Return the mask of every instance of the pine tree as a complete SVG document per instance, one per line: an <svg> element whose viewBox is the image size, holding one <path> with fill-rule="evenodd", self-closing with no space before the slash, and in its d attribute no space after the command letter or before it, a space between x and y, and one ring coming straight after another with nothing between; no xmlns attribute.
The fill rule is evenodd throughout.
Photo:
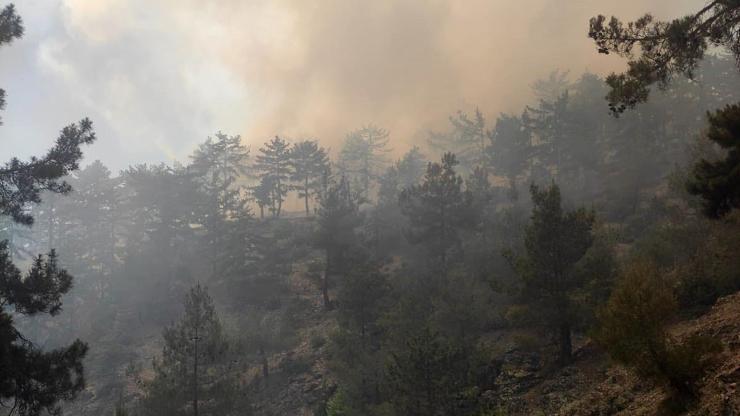
<svg viewBox="0 0 740 416"><path fill-rule="evenodd" d="M467 173L472 171L476 166L487 167L486 152L485 152L487 144L486 121L481 111L477 107L472 118L463 111L458 111L455 116L450 116L449 120L452 127L451 131L447 133L432 133L428 141L431 147L445 153L454 153L458 157L462 170Z"/></svg>
<svg viewBox="0 0 740 416"><path fill-rule="evenodd" d="M161 358L153 360L154 378L145 385L145 396L141 404L146 415L161 415L165 416L188 415L216 416L235 414L238 369L232 357L232 346L225 336L217 313L206 288L198 284L192 288L186 296L184 304L185 310L181 320L163 331L164 345Z"/></svg>
<svg viewBox="0 0 740 416"><path fill-rule="evenodd" d="M242 194L242 187L237 184L238 180L249 173L248 164L249 150L241 144L241 136L229 136L219 132L215 140L209 137L192 155L192 163L187 170L192 175L205 199L201 205L199 223L204 227L202 238L209 252L211 274L223 277L224 271L234 265L228 260L235 251L243 250L241 246L228 243L239 238L233 235L239 228L235 224L242 219L248 219L252 216L247 203L247 196Z"/></svg>
<svg viewBox="0 0 740 416"><path fill-rule="evenodd" d="M73 399L85 386L82 362L88 349L86 344L78 340L68 346L45 352L22 335L14 325L14 318L20 316L57 315L61 310L62 304L61 297L71 289L72 276L59 266L56 253L52 248L47 256L37 256L25 276L12 262L7 242L0 242L0 404L21 415L60 414L59 401ZM43 156L26 162L14 158L0 168L0 215L9 217L18 224L31 225L34 220L28 205L41 203L41 192L69 193L71 186L60 179L77 169L82 155L81 146L92 143L95 139L91 121L85 119L78 123L64 128L51 149ZM13 6L9 5L0 10L0 46L9 43L23 35L23 25ZM5 92L0 90L0 109L4 104Z"/></svg>
<svg viewBox="0 0 740 416"><path fill-rule="evenodd" d="M265 146L259 149L260 153L256 157L256 162L255 167L261 180L264 178L266 184L271 184L270 195L270 210L275 217L281 216L282 206L289 188L290 172L290 149L288 143L276 135L272 140L266 143Z"/></svg>
<svg viewBox="0 0 740 416"><path fill-rule="evenodd" d="M370 337L377 331L376 322L381 316L383 299L388 292L389 287L385 275L370 264L358 259L355 265L340 284L337 299L340 323L343 329L348 330L358 336L360 340L364 342L366 337Z"/></svg>
<svg viewBox="0 0 740 416"><path fill-rule="evenodd" d="M386 154L391 150L387 148L389 134L387 130L373 125L369 125L348 134L339 155L339 163L340 171L346 178L351 178L353 186L358 185L364 198L369 198L372 183L377 180L383 169L388 163Z"/></svg>
<svg viewBox="0 0 740 416"><path fill-rule="evenodd" d="M189 168L198 179L205 191L211 198L215 214L220 218L227 218L242 209L242 201L239 194L240 188L236 183L239 178L249 174L249 169L247 163L249 159L249 149L241 144L240 136L231 136L218 132L214 139L210 137L198 147L191 157L192 162Z"/></svg>
<svg viewBox="0 0 740 416"><path fill-rule="evenodd" d="M274 186L271 181L271 178L267 177L261 177L259 183L259 184L250 188L250 192L255 202L258 206L260 211L260 218L264 220L264 213L265 207L272 207L272 193Z"/></svg>
<svg viewBox="0 0 740 416"><path fill-rule="evenodd" d="M14 5L11 4L4 7L0 12L0 46L11 43L14 40L22 37L24 32L24 28L21 17L16 13ZM6 104L5 97L5 90L0 87L0 110L4 109ZM0 117L0 125L2 124L2 120Z"/></svg>
<svg viewBox="0 0 740 416"><path fill-rule="evenodd" d="M560 189L557 185L553 184L543 191L535 185L531 185L531 196L534 205L530 223L525 230L525 244L526 254L518 260L518 271L523 283L523 300L531 305L534 312L557 336L559 348L559 360L563 365L571 360L572 348L572 329L577 319L573 314L572 294L583 285L581 273L576 273L575 266L586 253L593 241L592 230L594 219L593 212L583 209L567 212L562 209Z"/></svg>
<svg viewBox="0 0 740 416"><path fill-rule="evenodd" d="M409 218L409 224L408 237L410 242L425 244L434 260L446 271L448 261L448 251L459 243L458 233L460 229L467 227L472 223L471 212L470 208L472 201L470 193L463 189L463 179L454 171L457 164L456 156L447 152L442 158L441 163L429 163L422 183L408 188L401 193L399 200L403 214Z"/></svg>
<svg viewBox="0 0 740 416"><path fill-rule="evenodd" d="M459 415L461 411L456 404L468 383L467 376L468 372L466 356L460 349L452 345L445 339L426 328L416 335L409 337L403 350L393 354L387 368L389 393L394 407L400 414L411 416L426 416Z"/></svg>
<svg viewBox="0 0 740 416"><path fill-rule="evenodd" d="M518 199L517 190L517 178L524 174L528 168L533 154L531 129L526 128L520 117L501 114L497 120L495 127L489 134L490 143L487 148L488 158L495 174L506 177L509 183L509 193L510 199L514 200Z"/></svg>
<svg viewBox="0 0 740 416"><path fill-rule="evenodd" d="M9 312L11 307L16 314L27 316L42 314L57 315L61 310L61 297L71 289L72 277L63 269L59 267L56 254L53 250L46 256L37 256L25 277L10 259L6 242L0 242L0 305L4 306L0 314L0 401L23 415L38 415L45 411L55 414L59 411L58 401L73 399L85 386L82 361L88 350L87 345L79 340L66 347L47 352L42 351L13 327L13 317Z"/></svg>
<svg viewBox="0 0 740 416"><path fill-rule="evenodd" d="M77 274L95 275L101 285L105 285L99 277L109 277L116 264L115 254L118 237L116 230L117 217L121 198L117 186L119 181L111 177L111 172L99 161L95 161L78 172L69 180L74 190L66 199L57 202L56 214L65 218L64 224L59 224L58 229L60 240L60 251L67 260L66 264ZM104 287L97 288L102 291Z"/></svg>
<svg viewBox="0 0 740 416"><path fill-rule="evenodd" d="M293 187L298 190L298 197L304 199L306 216L310 215L309 206L309 200L312 196L316 196L320 192L322 176L330 164L326 150L318 145L316 141L305 140L294 144L290 151L291 179L294 183Z"/></svg>
<svg viewBox="0 0 740 416"><path fill-rule="evenodd" d="M325 268L322 283L322 294L325 308L331 308L331 301L329 297L330 280L336 275L345 275L350 269L348 254L353 247L357 244L355 230L362 222L362 217L359 211L359 196L351 191L348 181L342 177L339 183L332 185L322 199L318 212L318 231L316 241L316 245L325 251Z"/></svg>
<svg viewBox="0 0 740 416"><path fill-rule="evenodd" d="M192 240L196 237L190 224L203 224L213 202L203 191L194 174L182 166L161 165L141 165L133 166L122 172L122 181L127 185L122 191L123 196L121 205L122 219L126 225L123 235L126 243L125 249L127 257L140 252L171 259L179 256L182 246L178 242Z"/></svg>
<svg viewBox="0 0 740 416"><path fill-rule="evenodd" d="M664 89L678 74L693 78L696 69L710 47L723 46L730 50L740 62L740 37L738 33L740 10L740 3L732 0L711 0L697 12L671 21L656 21L652 15L647 14L635 21L625 24L616 17L608 19L603 14L590 19L588 36L595 41L599 53L608 54L612 53L628 58L628 69L625 73L609 75L606 82L612 88L607 97L611 110L616 115L628 108L633 108L638 104L647 101L651 86L655 84Z"/></svg>
<svg viewBox="0 0 740 416"><path fill-rule="evenodd" d="M417 146L414 146L399 159L394 165L398 175L398 184L401 190L408 188L419 183L424 174L427 162L426 163L425 157Z"/></svg>
<svg viewBox="0 0 740 416"><path fill-rule="evenodd" d="M330 365L333 373L337 375L341 385L345 388L344 394L352 414L368 414L368 407L378 404L382 398L382 387L385 383L383 361L385 354L381 347L384 333L380 320L383 315L390 286L385 275L377 269L377 265L368 262L363 253L356 251L352 254L353 267L340 282L337 297L339 330L332 336L332 358Z"/></svg>
<svg viewBox="0 0 740 416"><path fill-rule="evenodd" d="M704 213L711 218L721 218L734 209L740 207L740 104L734 104L708 114L709 128L706 134L708 140L718 145L725 153L724 159L710 160L703 159L695 165L692 179L689 184L689 191L693 194L703 197Z"/></svg>

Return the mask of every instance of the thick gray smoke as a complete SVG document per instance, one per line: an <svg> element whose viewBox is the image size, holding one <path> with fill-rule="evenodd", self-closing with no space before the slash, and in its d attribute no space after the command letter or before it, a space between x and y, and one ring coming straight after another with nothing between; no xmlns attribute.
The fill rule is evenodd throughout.
<svg viewBox="0 0 740 416"><path fill-rule="evenodd" d="M96 122L101 139L90 154L117 169L135 161L184 159L198 142L218 130L240 135L255 148L272 134L318 138L335 150L346 131L371 122L390 129L394 148L402 150L429 129L444 128L446 116L459 109L471 111L477 104L488 115L519 110L531 100L530 84L558 67L577 75L585 70L601 73L620 68L621 60L598 55L586 35L588 18L598 13L613 14L629 19L648 11L665 18L679 16L703 4L703 0L520 0L514 1L492 0L442 1L438 0L316 1L290 0L213 1L179 0L27 0L16 2L28 25L27 37L1 52L0 82L9 92L9 105L0 134L8 154L38 152L63 124L87 115Z"/></svg>

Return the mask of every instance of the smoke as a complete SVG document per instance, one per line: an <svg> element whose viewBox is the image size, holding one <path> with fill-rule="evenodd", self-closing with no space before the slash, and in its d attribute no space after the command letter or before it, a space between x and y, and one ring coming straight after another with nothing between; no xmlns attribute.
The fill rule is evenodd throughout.
<svg viewBox="0 0 740 416"><path fill-rule="evenodd" d="M424 130L445 128L447 117L458 109L472 111L476 105L492 117L501 112L517 112L532 99L529 87L534 80L543 77L556 68L569 69L576 75L586 70L601 73L623 67L619 58L599 56L586 34L588 19L598 13L613 14L632 19L650 10L660 16L671 17L697 8L703 2L667 0L592 1L534 0L512 1L471 0L460 1L416 0L392 1L356 1L328 0L319 2L292 1L270 2L274 24L266 42L240 42L238 37L220 52L226 63L243 78L260 104L255 115L243 128L250 141L278 133L294 136L314 136L337 146L346 131L368 123L378 124L391 130L394 147L403 148L424 135ZM229 10L245 17L245 30L239 33L250 38L249 10Z"/></svg>
<svg viewBox="0 0 740 416"><path fill-rule="evenodd" d="M649 11L662 18L676 17L700 8L704 0L467 0L463 1L419 0L224 0L208 2L197 0L23 0L18 5L29 26L26 39L0 51L1 57L22 60L0 71L0 81L12 95L0 134L14 138L16 146L28 147L28 142L47 142L61 126L61 115L70 122L88 114L97 125L100 141L90 153L116 169L135 162L186 158L196 144L217 131L241 135L254 149L275 133L293 138L314 137L336 150L346 132L371 122L391 130L391 146L399 152L424 137L427 130L445 128L447 116L458 110L473 111L476 105L491 118L502 112L518 112L532 100L530 84L555 69L570 70L574 77L586 70L601 74L624 67L621 59L599 55L586 35L589 17L601 13L631 19ZM13 101L14 97L43 86L43 99ZM27 133L30 121L42 135ZM21 57L12 47L31 51Z"/></svg>

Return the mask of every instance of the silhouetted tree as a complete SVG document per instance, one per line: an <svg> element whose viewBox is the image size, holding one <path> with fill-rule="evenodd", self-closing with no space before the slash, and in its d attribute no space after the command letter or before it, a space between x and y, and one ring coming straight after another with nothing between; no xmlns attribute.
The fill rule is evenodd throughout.
<svg viewBox="0 0 740 416"><path fill-rule="evenodd" d="M265 178L265 185L271 185L270 196L270 210L275 217L279 217L281 213L283 203L287 194L289 188L290 170L290 149L288 143L276 135L272 140L266 143L264 147L260 148L260 153L256 157L255 169L257 170L260 179Z"/></svg>
<svg viewBox="0 0 740 416"><path fill-rule="evenodd" d="M329 295L330 280L334 276L346 274L350 269L349 259L346 257L348 253L356 243L355 228L361 224L362 217L359 211L359 196L351 191L348 181L343 176L338 183L331 186L327 192L322 198L318 212L318 232L316 240L316 245L325 251L325 268L322 283L322 294L325 308L331 308L331 302Z"/></svg>
<svg viewBox="0 0 740 416"><path fill-rule="evenodd" d="M294 183L293 187L298 190L298 197L304 199L306 216L310 214L309 207L309 199L319 193L321 188L321 180L324 173L330 164L326 150L315 141L306 140L294 144L290 151L291 179Z"/></svg>
<svg viewBox="0 0 740 416"><path fill-rule="evenodd" d="M3 309L0 313L0 404L16 410L22 415L40 415L44 410L57 415L60 411L57 402L74 398L85 386L82 361L88 350L87 345L79 340L66 347L47 352L42 351L15 329L10 310L19 315L32 316L45 313L54 316L61 312L61 297L71 289L72 276L58 266L56 253L52 250L47 257L37 256L25 277L11 262L6 245L3 241L0 245L0 303Z"/></svg>
<svg viewBox="0 0 740 416"><path fill-rule="evenodd" d="M652 15L647 14L635 21L625 24L616 17L609 19L602 15L590 19L589 37L595 41L599 53L608 54L612 52L629 59L628 64L629 68L625 73L619 74L612 73L606 80L611 89L607 97L613 113L618 114L647 100L649 94L650 86L657 83L659 87L665 88L677 74L681 74L692 78L699 62L704 58L705 53L710 46L723 46L730 50L740 62L740 37L738 30L740 23L740 4L733 0L712 0L696 13L670 21L656 21Z"/></svg>
<svg viewBox="0 0 740 416"><path fill-rule="evenodd" d="M211 206L208 196L204 194L194 175L185 168L177 165L173 167L161 165L139 165L130 167L122 172L122 180L126 185L123 190L122 215L126 225L123 232L126 244L126 255L145 252L150 254L154 252L165 258L174 259L182 246L179 242L195 239L190 224L201 224Z"/></svg>
<svg viewBox="0 0 740 416"><path fill-rule="evenodd" d="M703 197L704 213L711 218L718 218L722 217L735 208L740 207L740 104L734 104L712 113L708 113L709 128L706 134L707 139L716 144L725 152L724 158L719 160L709 160L703 159L696 164L693 177L689 184L689 192Z"/></svg>
<svg viewBox="0 0 740 416"><path fill-rule="evenodd" d="M518 197L517 190L517 178L525 173L533 156L532 151L532 139L531 130L526 127L518 117L501 114L497 120L495 127L489 134L490 143L487 149L488 157L492 167L493 173L506 177L509 183L510 198L515 201Z"/></svg>
<svg viewBox="0 0 740 416"><path fill-rule="evenodd" d="M486 154L485 149L488 141L487 136L485 119L481 111L477 107L472 118L462 111L458 111L456 115L448 117L452 127L451 131L444 133L431 133L428 141L431 147L445 153L453 153L457 156L463 171L467 173L470 172L477 166L486 167Z"/></svg>
<svg viewBox="0 0 740 416"><path fill-rule="evenodd" d="M595 214L584 209L566 212L562 208L560 191L558 185L553 184L546 189L542 190L533 184L531 188L531 196L534 204L530 224L526 227L525 240L526 255L518 259L518 271L523 283L523 299L532 306L534 312L558 336L559 360L562 364L570 361L572 352L572 329L577 319L571 299L574 292L583 285L583 275L576 272L575 266L593 243L592 230Z"/></svg>
<svg viewBox="0 0 740 416"><path fill-rule="evenodd" d="M264 218L264 211L265 207L271 207L272 201L272 193L274 186L271 182L271 178L267 177L261 177L259 183L259 184L250 188L251 194L255 202L258 206L260 210L260 218Z"/></svg>
<svg viewBox="0 0 740 416"><path fill-rule="evenodd" d="M410 187L419 183L424 174L427 162L426 163L425 157L417 146L414 146L399 159L395 164L395 168L397 172L400 190Z"/></svg>
<svg viewBox="0 0 740 416"><path fill-rule="evenodd" d="M65 218L64 223L57 226L60 247L60 251L66 260L65 264L78 274L91 274L109 277L116 264L115 254L118 237L116 230L121 199L118 187L118 180L111 177L110 171L99 161L95 161L70 177L70 183L75 190L66 199L57 202L56 214ZM103 281L99 279L99 284L103 285ZM100 292L105 288L99 287Z"/></svg>
<svg viewBox="0 0 740 416"><path fill-rule="evenodd" d="M572 87L569 78L569 71L562 71L557 69L550 72L547 78L536 80L531 86L532 91L537 99L540 101L547 101L551 102L556 100L566 91Z"/></svg>
<svg viewBox="0 0 740 416"><path fill-rule="evenodd" d="M242 145L240 136L229 136L219 132L215 139L209 138L199 146L191 157L192 161L186 172L193 177L205 199L190 205L200 205L198 223L203 226L201 236L208 251L212 275L219 275L232 266L228 259L232 251L237 249L230 243L238 229L235 224L239 219L247 218L251 216L247 202L247 196L242 193L242 187L237 183L239 179L249 174L248 160L250 151Z"/></svg>
<svg viewBox="0 0 740 416"><path fill-rule="evenodd" d="M4 7L0 12L0 46L11 43L13 40L23 37L24 29L21 17L16 13L14 5L11 4ZM5 109L5 90L0 88L0 110ZM2 120L0 117L0 125Z"/></svg>
<svg viewBox="0 0 740 416"><path fill-rule="evenodd" d="M191 157L192 162L189 168L195 176L212 202L215 216L224 219L242 209L242 200L240 196L240 188L236 183L239 178L249 174L249 168L247 163L249 159L249 149L241 144L240 136L229 136L220 132L215 135L215 139L209 137L204 143L200 144Z"/></svg>
<svg viewBox="0 0 740 416"><path fill-rule="evenodd" d="M409 337L403 351L393 354L387 368L388 376L388 387L393 407L401 414L412 416L425 416L458 415L462 414L457 402L461 393L467 385L467 361L464 353L445 339L426 328L416 335Z"/></svg>
<svg viewBox="0 0 740 416"><path fill-rule="evenodd" d="M352 185L359 185L362 192L363 197L368 198L372 182L376 180L388 162L386 154L391 150L387 149L389 131L376 126L370 125L349 133L346 137L339 156L339 163L340 172L354 182Z"/></svg>
<svg viewBox="0 0 740 416"><path fill-rule="evenodd" d="M85 386L82 361L87 351L87 345L78 340L68 346L45 352L23 336L15 327L13 319L19 316L56 315L61 311L61 297L71 289L72 276L59 266L56 253L53 248L47 256L37 256L25 276L12 262L6 242L0 242L0 405L22 415L39 415L45 411L55 415L60 413L58 401L73 399ZM53 147L42 157L24 161L14 158L0 168L0 215L9 216L19 224L32 225L33 217L27 207L40 202L41 192L69 193L71 186L60 179L76 169L82 156L81 146L95 141L91 122L85 118L79 123L64 128ZM23 28L21 19L12 5L3 8L0 14L0 46L22 36ZM0 91L0 108L4 103L4 91Z"/></svg>
<svg viewBox="0 0 740 416"><path fill-rule="evenodd" d="M231 345L224 335L220 321L206 288L198 284L189 291L184 302L185 311L181 320L163 331L164 345L161 358L153 360L154 378L145 385L145 396L142 403L142 407L146 415L232 415L236 411L234 407L238 369L231 358Z"/></svg>
<svg viewBox="0 0 740 416"><path fill-rule="evenodd" d="M448 153L442 157L441 163L429 163L422 183L406 189L402 192L399 199L403 214L409 218L408 238L411 243L420 243L427 247L432 257L445 269L447 264L448 256L448 250L459 243L458 236L459 229L473 223L470 209L472 200L469 192L463 190L463 180L455 171L457 161L454 154Z"/></svg>

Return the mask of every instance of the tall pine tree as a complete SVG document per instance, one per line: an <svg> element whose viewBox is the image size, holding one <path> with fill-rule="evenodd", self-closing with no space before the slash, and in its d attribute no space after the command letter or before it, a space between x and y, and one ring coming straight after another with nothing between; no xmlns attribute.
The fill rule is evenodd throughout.
<svg viewBox="0 0 740 416"><path fill-rule="evenodd" d="M387 130L373 125L369 125L348 134L339 155L339 162L340 172L348 178L352 179L352 186L358 186L365 198L369 198L372 183L377 180L388 162L386 154L390 151L387 147L389 134Z"/></svg>
<svg viewBox="0 0 740 416"><path fill-rule="evenodd" d="M12 263L6 242L0 242L0 404L22 415L39 415L43 413L60 414L59 401L73 399L85 386L82 361L87 353L87 345L78 340L67 346L46 352L24 337L15 327L13 318L43 314L56 315L61 311L63 295L71 289L72 276L59 266L56 254L52 249L47 256L39 256L35 258L28 272L24 274ZM54 145L44 156L23 161L15 157L0 168L0 215L10 217L13 221L30 226L35 220L27 208L31 204L39 204L42 191L69 193L71 186L60 179L77 169L82 155L81 146L92 143L95 139L91 121L85 119L62 130ZM23 25L13 6L9 5L0 10L0 47L23 35ZM4 91L0 91L0 108L4 105Z"/></svg>
<svg viewBox="0 0 740 416"><path fill-rule="evenodd" d="M270 210L275 217L280 217L282 210L282 205L289 190L290 172L290 148L288 142L276 136L259 149L260 153L256 157L256 162L255 167L261 180L270 185Z"/></svg>
<svg viewBox="0 0 740 416"><path fill-rule="evenodd" d="M454 154L448 153L442 157L441 163L429 163L422 183L406 189L400 194L400 203L403 214L407 216L409 220L408 238L413 243L420 243L427 247L432 257L445 271L448 263L449 250L459 243L459 230L473 223L471 207L472 199L470 193L463 189L463 180L455 171L455 167L458 163Z"/></svg>
<svg viewBox="0 0 740 416"><path fill-rule="evenodd" d="M292 179L294 189L298 190L298 197L304 199L306 217L310 214L309 207L309 199L313 196L317 196L321 189L321 183L322 177L329 165L329 160L326 150L322 147L320 147L317 141L305 140L294 144L290 151L291 181Z"/></svg>
<svg viewBox="0 0 740 416"><path fill-rule="evenodd" d="M154 378L145 385L145 396L142 402L142 407L146 415L167 416L189 415L208 416L236 415L235 403L237 390L238 363L233 360L232 347L225 335L217 313L206 288L198 284L191 289L186 296L184 304L185 310L181 320L163 331L164 345L161 357L153 361Z"/></svg>
<svg viewBox="0 0 740 416"><path fill-rule="evenodd" d="M581 287L583 274L576 272L575 266L584 256L593 242L592 229L594 221L593 212L583 209L567 212L562 209L560 189L557 185L553 184L544 190L532 184L531 195L534 205L530 223L525 230L525 244L526 254L518 259L517 268L522 281L522 294L524 302L528 303L543 323L557 335L559 350L559 360L563 365L571 360L572 348L572 331L577 318L574 314L573 293Z"/></svg>

